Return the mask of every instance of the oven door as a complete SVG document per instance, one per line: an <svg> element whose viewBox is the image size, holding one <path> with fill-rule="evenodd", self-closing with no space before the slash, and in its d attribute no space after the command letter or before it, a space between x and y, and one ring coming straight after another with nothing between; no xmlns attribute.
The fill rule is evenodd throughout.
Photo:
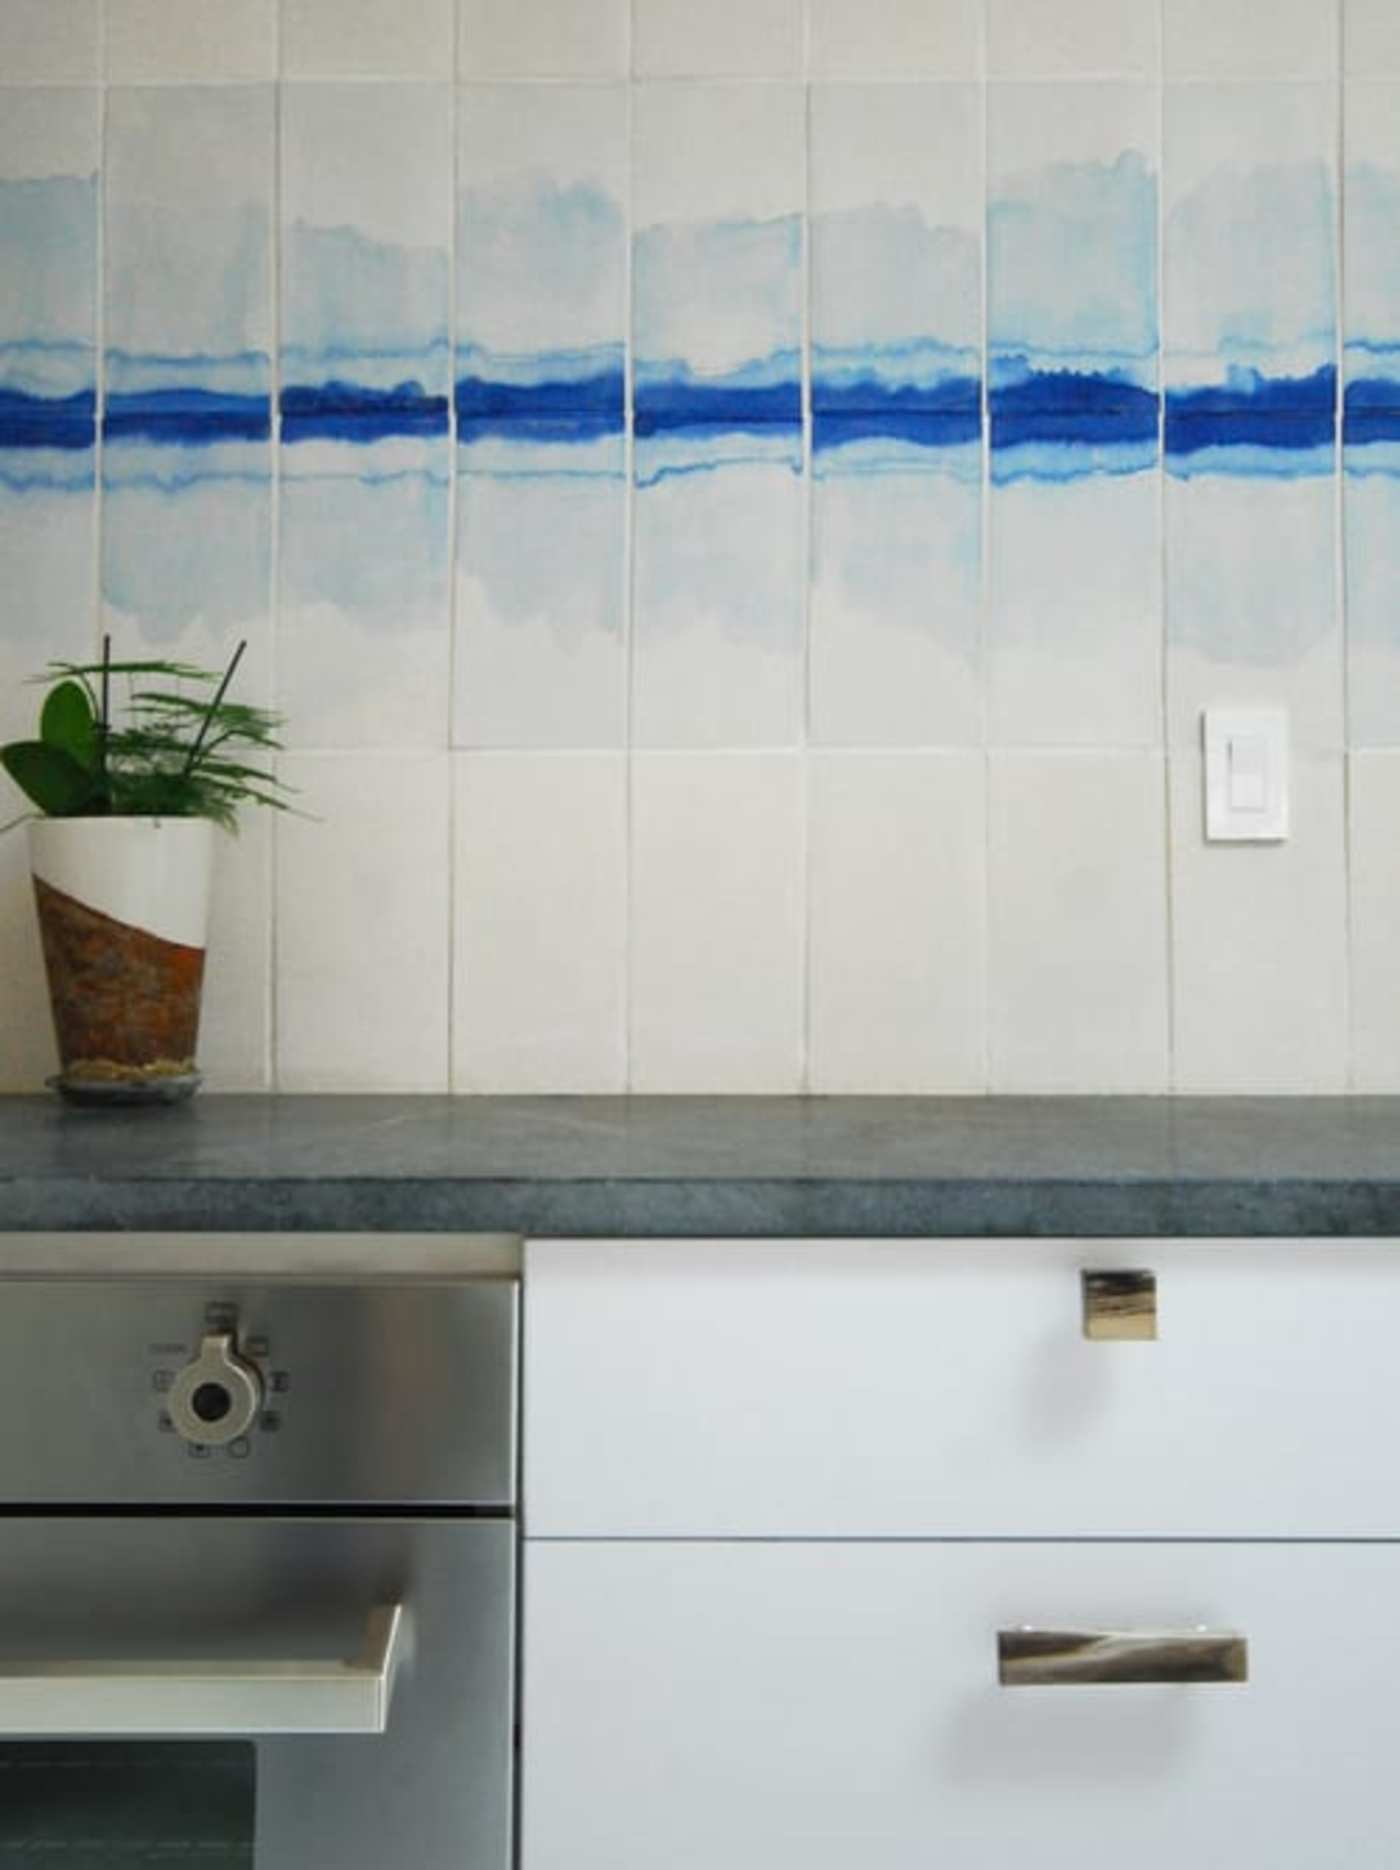
<svg viewBox="0 0 1400 1870"><path fill-rule="evenodd" d="M7 1517L0 1531L0 1864L65 1870L143 1860L260 1870L379 1870L400 1862L421 1870L509 1870L513 1732L514 1523L504 1518L390 1519L88 1516Z"/></svg>

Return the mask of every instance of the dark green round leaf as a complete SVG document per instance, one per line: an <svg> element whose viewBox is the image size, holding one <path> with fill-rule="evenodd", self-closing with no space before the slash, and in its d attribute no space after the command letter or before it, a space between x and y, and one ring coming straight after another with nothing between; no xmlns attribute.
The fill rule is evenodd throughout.
<svg viewBox="0 0 1400 1870"><path fill-rule="evenodd" d="M45 701L40 720L40 739L47 745L65 752L82 767L95 772L98 762L98 742L97 725L87 694L79 682L65 679L53 688Z"/></svg>
<svg viewBox="0 0 1400 1870"><path fill-rule="evenodd" d="M64 750L41 741L14 742L0 750L0 761L9 775L39 810L49 816L60 817L79 815L97 800L98 789L93 775Z"/></svg>

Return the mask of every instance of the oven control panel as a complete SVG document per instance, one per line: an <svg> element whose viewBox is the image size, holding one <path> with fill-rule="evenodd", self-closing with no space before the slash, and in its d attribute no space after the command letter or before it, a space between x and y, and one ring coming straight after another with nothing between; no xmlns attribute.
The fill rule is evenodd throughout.
<svg viewBox="0 0 1400 1870"><path fill-rule="evenodd" d="M257 1432L276 1433L282 1426L281 1401L290 1387L290 1373L286 1369L270 1367L271 1347L266 1335L240 1335L236 1307L214 1304L206 1308L203 1332L194 1346L169 1342L150 1345L152 1388L161 1400L156 1418L159 1431L181 1439L192 1458L207 1458L218 1452L236 1460L249 1458Z"/></svg>
<svg viewBox="0 0 1400 1870"><path fill-rule="evenodd" d="M512 1277L419 1277L307 1282L291 1278L122 1277L7 1278L0 1274L0 1511L9 1506L121 1504L191 1510L286 1503L363 1507L416 1501L491 1506L513 1502L516 1473L517 1284Z"/></svg>

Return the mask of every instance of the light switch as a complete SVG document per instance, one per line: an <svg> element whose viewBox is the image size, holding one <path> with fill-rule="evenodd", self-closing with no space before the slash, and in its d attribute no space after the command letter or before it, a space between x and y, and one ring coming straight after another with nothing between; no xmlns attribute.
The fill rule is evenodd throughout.
<svg viewBox="0 0 1400 1870"><path fill-rule="evenodd" d="M1203 716L1205 767L1206 837L1211 841L1280 841L1288 836L1288 726L1286 712L1276 709L1210 709Z"/></svg>

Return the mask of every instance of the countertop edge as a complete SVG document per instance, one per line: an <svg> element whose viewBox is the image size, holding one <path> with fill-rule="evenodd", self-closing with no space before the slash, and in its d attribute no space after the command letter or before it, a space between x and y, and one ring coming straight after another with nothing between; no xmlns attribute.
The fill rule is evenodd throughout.
<svg viewBox="0 0 1400 1870"><path fill-rule="evenodd" d="M603 1178L349 1176L124 1177L108 1175L14 1178L0 1183L0 1232L180 1232L491 1233L541 1237L733 1238L1144 1237L1400 1237L1400 1177L1050 1178L651 1177Z"/></svg>

